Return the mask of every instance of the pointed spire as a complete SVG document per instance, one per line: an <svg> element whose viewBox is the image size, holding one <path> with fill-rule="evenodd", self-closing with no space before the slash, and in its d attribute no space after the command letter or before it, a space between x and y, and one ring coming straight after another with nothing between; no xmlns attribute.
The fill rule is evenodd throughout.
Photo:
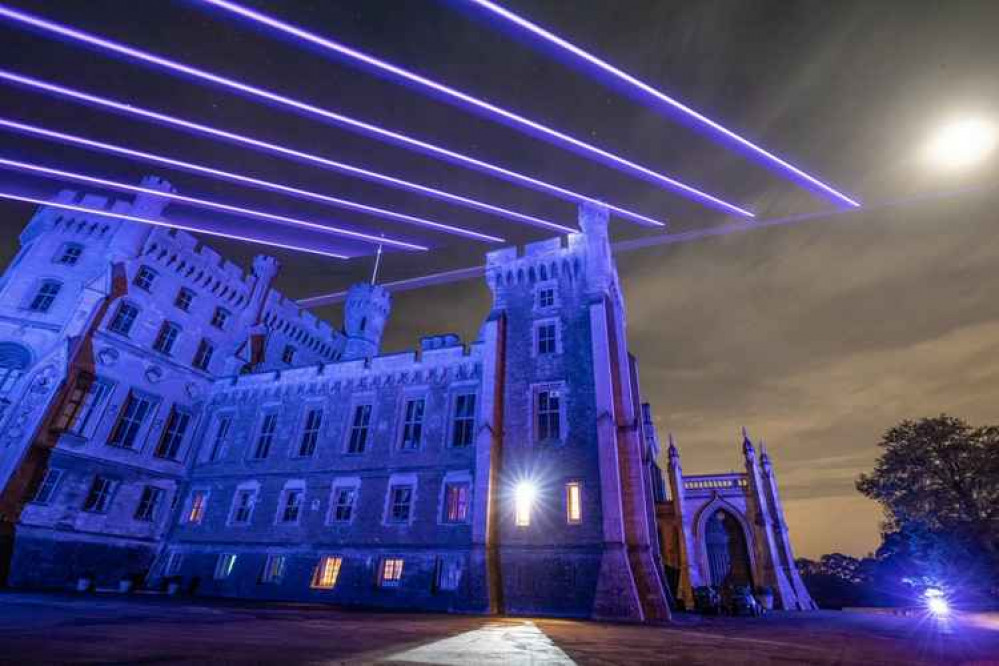
<svg viewBox="0 0 999 666"><path fill-rule="evenodd" d="M769 465L769 458L765 442L761 439L760 441L761 457L760 459L762 464Z"/></svg>
<svg viewBox="0 0 999 666"><path fill-rule="evenodd" d="M744 455L748 457L752 457L755 455L755 451L747 430L745 426L742 427L743 447L743 451Z"/></svg>
<svg viewBox="0 0 999 666"><path fill-rule="evenodd" d="M668 455L671 460L679 458L679 453L675 443L674 437L671 431L668 435Z"/></svg>

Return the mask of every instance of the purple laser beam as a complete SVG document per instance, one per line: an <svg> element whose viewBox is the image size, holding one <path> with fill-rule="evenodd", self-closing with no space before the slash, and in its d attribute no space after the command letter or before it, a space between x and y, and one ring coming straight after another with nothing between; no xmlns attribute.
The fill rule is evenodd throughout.
<svg viewBox="0 0 999 666"><path fill-rule="evenodd" d="M290 186L163 156L56 131L0 117L0 127L36 136L171 167L251 186L318 201L330 205L390 219L443 229L489 242L504 242L503 238L453 227L422 218L410 216L393 211L330 196Z"/></svg>
<svg viewBox="0 0 999 666"><path fill-rule="evenodd" d="M209 230L185 224L135 216L99 209L76 205L57 202L0 191L0 199L4 199L91 214L161 227L178 229L218 237L265 245L290 250L297 251L340 259L349 259L346 255L337 254L300 246L229 233Z"/></svg>
<svg viewBox="0 0 999 666"><path fill-rule="evenodd" d="M144 118L210 136L286 157L315 164L359 178L375 181L387 186L407 190L526 223L566 233L574 232L571 228L484 202L348 164L243 135L211 127L133 105L120 102L43 81L6 70L0 69L0 78L8 81L63 97L74 99L127 114ZM459 230L464 235L475 234L467 230ZM452 228L454 233L459 233L458 228Z"/></svg>
<svg viewBox="0 0 999 666"><path fill-rule="evenodd" d="M740 147L761 158L762 162L792 175L795 179L823 192L830 198L840 203L859 208L860 203L823 182L686 105L547 30L489 0L466 0L506 20L564 50L589 64L640 91L671 112L677 112L720 135L734 142Z"/></svg>
<svg viewBox="0 0 999 666"><path fill-rule="evenodd" d="M150 194L198 206L221 210L297 226L335 235L348 237L379 245L393 246L402 249L426 251L428 247L390 238L363 233L337 227L328 226L308 221L222 203L134 185L87 175L4 158L0 157L0 167L8 167L27 172L43 174L92 184L108 188Z"/></svg>
<svg viewBox="0 0 999 666"><path fill-rule="evenodd" d="M315 116L344 128L409 148L490 174L570 201L596 203L603 205L623 218L651 226L665 226L663 222L617 206L610 205L574 191L412 137L260 88L197 68L24 12L0 5L0 16L95 47L123 55L136 60L206 81Z"/></svg>
<svg viewBox="0 0 999 666"><path fill-rule="evenodd" d="M227 0L200 0L200 1L334 52L374 69L433 91L452 101L460 102L464 106L528 131L533 135L591 157L606 165L631 174L674 191L708 206L745 217L755 217L752 212L660 173L505 109L362 52L335 41L318 35Z"/></svg>

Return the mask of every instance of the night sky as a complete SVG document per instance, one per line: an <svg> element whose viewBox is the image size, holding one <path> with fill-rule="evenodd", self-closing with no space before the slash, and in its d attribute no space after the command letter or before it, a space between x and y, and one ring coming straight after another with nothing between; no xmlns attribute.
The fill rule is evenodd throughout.
<svg viewBox="0 0 999 666"><path fill-rule="evenodd" d="M921 149L935 127L968 113L999 121L999 2L771 1L510 0L506 5L758 142L867 204L865 211L620 254L618 260L629 311L629 340L662 435L675 433L687 473L726 471L741 466L739 427L764 440L774 459L797 552L808 557L836 550L861 555L877 545L878 508L853 490L853 479L872 465L881 433L898 420L948 412L978 423L995 423L999 372L999 243L995 160L959 173L926 162ZM765 219L826 210L830 206L752 161L629 98L457 0L324 0L250 5L521 113L745 206ZM12 6L440 144L671 221L673 232L713 228L733 219L385 79L194 2L15 2ZM0 22L0 67L356 164L573 225L573 205L200 84ZM545 231L253 151L4 85L0 85L0 115L399 210L503 236L512 244L544 238ZM147 172L166 176L181 192L383 233L432 245L430 253L386 255L383 277L391 280L480 263L487 245L102 154L16 136L0 131L0 155L132 182ZM475 281L398 294L384 347L388 351L412 348L420 335L452 330L471 340L489 308L489 290ZM277 251L284 267L279 286L293 298L340 290L370 272L370 256L345 261ZM9 261L32 206L0 202L0 262ZM49 197L66 184L0 171L2 189ZM211 239L211 244L245 265L259 247ZM663 232L615 221L614 240L652 237ZM213 218L204 211L171 205L166 217L179 220ZM339 322L333 306L318 313Z"/></svg>

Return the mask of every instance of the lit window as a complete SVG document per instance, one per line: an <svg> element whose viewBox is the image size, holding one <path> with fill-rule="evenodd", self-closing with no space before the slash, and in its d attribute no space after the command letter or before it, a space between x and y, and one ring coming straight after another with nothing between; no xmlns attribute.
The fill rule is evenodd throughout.
<svg viewBox="0 0 999 666"><path fill-rule="evenodd" d="M111 496L115 487L115 481L105 477L99 476L95 476L84 502L83 510L92 513L106 513L109 507Z"/></svg>
<svg viewBox="0 0 999 666"><path fill-rule="evenodd" d="M306 457L312 456L315 452L322 422L322 409L315 408L308 411L306 417L298 453L299 456Z"/></svg>
<svg viewBox="0 0 999 666"><path fill-rule="evenodd" d="M285 568L285 557L278 555L269 555L266 560L261 576L261 583L275 583L280 582L283 577Z"/></svg>
<svg viewBox="0 0 999 666"><path fill-rule="evenodd" d="M238 489L234 496L230 522L235 525L246 525L250 522L255 504L257 492L255 489Z"/></svg>
<svg viewBox="0 0 999 666"><path fill-rule="evenodd" d="M581 484L578 482L570 482L566 484L566 510L567 522L570 524L580 524L582 520L581 489Z"/></svg>
<svg viewBox="0 0 999 666"><path fill-rule="evenodd" d="M193 524L200 524L204 517L207 508L208 494L206 491L194 491L191 496L190 507L186 516L187 522Z"/></svg>
<svg viewBox="0 0 999 666"><path fill-rule="evenodd" d="M225 309L220 307L216 307L211 321L211 325L219 329L224 329L230 317L230 313Z"/></svg>
<svg viewBox="0 0 999 666"><path fill-rule="evenodd" d="M194 292L186 288L181 288L178 293L175 299L174 305L182 311L189 312L195 295Z"/></svg>
<svg viewBox="0 0 999 666"><path fill-rule="evenodd" d="M456 396L452 432L452 447L466 447L473 443L475 415L475 394L463 394Z"/></svg>
<svg viewBox="0 0 999 666"><path fill-rule="evenodd" d="M29 309L36 312L43 313L48 312L61 289L62 283L55 280L44 280L41 284L30 304Z"/></svg>
<svg viewBox="0 0 999 666"><path fill-rule="evenodd" d="M49 503L54 496L59 483L63 475L63 470L55 468L49 468L31 495L31 501L35 503L44 505Z"/></svg>
<svg viewBox="0 0 999 666"><path fill-rule="evenodd" d="M214 576L214 580L224 580L230 576L234 568L237 559L237 555L232 553L221 553L218 557L215 569Z"/></svg>
<svg viewBox="0 0 999 666"><path fill-rule="evenodd" d="M348 445L348 453L361 453L365 450L370 424L372 405L358 405L355 409Z"/></svg>
<svg viewBox="0 0 999 666"><path fill-rule="evenodd" d="M170 551L166 560L166 563L164 567L164 576L173 576L178 574L181 569L183 561L183 553L176 551Z"/></svg>
<svg viewBox="0 0 999 666"><path fill-rule="evenodd" d="M304 498L304 490L296 488L294 489L288 489L284 491L281 507L279 511L279 523L292 523L297 524L301 513L301 509Z"/></svg>
<svg viewBox="0 0 999 666"><path fill-rule="evenodd" d="M153 345L154 349L159 352L168 355L172 352L174 346L180 333L180 327L170 322L164 322L161 326Z"/></svg>
<svg viewBox="0 0 999 666"><path fill-rule="evenodd" d="M277 421L277 415L273 413L264 415L256 446L253 452L253 459L264 459L268 456L274 437Z"/></svg>
<svg viewBox="0 0 999 666"><path fill-rule="evenodd" d="M70 266L73 266L77 264L83 252L83 246L75 243L68 243L63 246L57 259L57 263Z"/></svg>
<svg viewBox="0 0 999 666"><path fill-rule="evenodd" d="M382 587L395 587L400 584L404 562L403 558L384 558L382 562L380 580Z"/></svg>
<svg viewBox="0 0 999 666"><path fill-rule="evenodd" d="M54 422L54 429L79 435L83 435L88 432L87 428L95 419L111 391L112 386L109 382L99 379L88 373L81 372L77 377L73 387L69 392L62 409Z"/></svg>
<svg viewBox="0 0 999 666"><path fill-rule="evenodd" d="M448 523L463 523L467 522L470 502L470 484L465 482L460 483L446 483L444 495L444 511L443 522Z"/></svg>
<svg viewBox="0 0 999 666"><path fill-rule="evenodd" d="M282 355L282 361L286 364L291 364L294 362L296 354L296 348L291 345L286 345L283 350Z"/></svg>
<svg viewBox="0 0 999 666"><path fill-rule="evenodd" d="M146 419L151 412L152 403L150 399L140 396L134 393L129 393L109 440L110 445L130 449L134 447L138 435Z"/></svg>
<svg viewBox="0 0 999 666"><path fill-rule="evenodd" d="M158 508L162 502L165 492L163 489L152 486L144 486L142 494L134 515L134 520L149 522L154 520Z"/></svg>
<svg viewBox="0 0 999 666"><path fill-rule="evenodd" d="M458 590L462 573L462 563L459 557L445 557L438 557L436 561L435 582L435 586L437 590L446 591Z"/></svg>
<svg viewBox="0 0 999 666"><path fill-rule="evenodd" d="M537 343L537 355L555 354L557 351L557 325L554 321L537 325L536 329Z"/></svg>
<svg viewBox="0 0 999 666"><path fill-rule="evenodd" d="M141 266L132 283L139 288L149 292L157 276L156 272L146 266Z"/></svg>
<svg viewBox="0 0 999 666"><path fill-rule="evenodd" d="M332 589L336 584L342 564L342 557L324 556L319 561L312 579L311 587L317 589Z"/></svg>
<svg viewBox="0 0 999 666"><path fill-rule="evenodd" d="M546 287L538 289L538 308L547 308L555 305L555 291L554 287Z"/></svg>
<svg viewBox="0 0 999 666"><path fill-rule="evenodd" d="M392 486L390 489L390 496L388 518L388 522L397 524L402 523L408 523L411 515L413 496L413 486L409 485L403 486Z"/></svg>
<svg viewBox="0 0 999 666"><path fill-rule="evenodd" d="M203 338L200 342L191 365L198 369L207 371L214 352L214 345L208 340Z"/></svg>
<svg viewBox="0 0 999 666"><path fill-rule="evenodd" d="M520 482L515 489L515 525L522 527L529 526L531 521L531 513L535 497L536 491L532 483L526 482Z"/></svg>
<svg viewBox="0 0 999 666"><path fill-rule="evenodd" d="M112 320L108 326L108 329L116 333L127 336L130 332L133 325L138 314L138 308L128 303L120 303Z"/></svg>
<svg viewBox="0 0 999 666"><path fill-rule="evenodd" d="M406 401L401 442L400 443L400 449L405 450L419 450L422 434L422 428L424 416L425 402L424 398L419 398Z"/></svg>
<svg viewBox="0 0 999 666"><path fill-rule="evenodd" d="M177 460L178 454L186 433L190 420L191 415L187 412L174 407L170 413L161 438L154 452L154 456L171 460Z"/></svg>
<svg viewBox="0 0 999 666"><path fill-rule="evenodd" d="M232 420L231 416L226 415L219 417L214 439L210 450L209 457L209 461L216 461L222 456L231 426Z"/></svg>
<svg viewBox="0 0 999 666"><path fill-rule="evenodd" d="M537 392L536 412L538 441L543 442L553 440L559 440L561 436L561 411L560 404L561 398L559 390L552 389L550 390L542 390Z"/></svg>
<svg viewBox="0 0 999 666"><path fill-rule="evenodd" d="M352 520L354 507L357 494L357 487L349 486L351 487L335 487L333 494L333 508L331 514L331 520L335 523L348 523Z"/></svg>

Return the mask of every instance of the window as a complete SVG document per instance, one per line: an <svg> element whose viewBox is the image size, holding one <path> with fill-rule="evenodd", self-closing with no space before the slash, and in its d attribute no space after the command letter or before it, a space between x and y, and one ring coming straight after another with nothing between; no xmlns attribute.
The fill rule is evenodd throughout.
<svg viewBox="0 0 999 666"><path fill-rule="evenodd" d="M475 414L475 394L462 394L455 397L452 439L452 447L463 447L471 445L473 441Z"/></svg>
<svg viewBox="0 0 999 666"><path fill-rule="evenodd" d="M218 557L214 573L214 580L224 580L230 576L234 568L237 559L237 555L232 553L221 553Z"/></svg>
<svg viewBox="0 0 999 666"><path fill-rule="evenodd" d="M458 589L460 583L462 572L462 563L459 557L452 557L444 556L437 558L435 568L435 589L442 591L452 591Z"/></svg>
<svg viewBox="0 0 999 666"><path fill-rule="evenodd" d="M88 373L81 372L77 377L54 424L56 430L68 432L79 435L83 435L88 432L88 425L95 422L100 410L103 406L112 389L112 383L97 378Z"/></svg>
<svg viewBox="0 0 999 666"><path fill-rule="evenodd" d="M164 322L161 326L153 345L154 349L159 352L169 355L172 351L180 332L180 327L173 323L169 322Z"/></svg>
<svg viewBox="0 0 999 666"><path fill-rule="evenodd" d="M311 587L315 589L332 589L336 584L342 564L342 557L324 556L319 560L312 579Z"/></svg>
<svg viewBox="0 0 999 666"><path fill-rule="evenodd" d="M245 525L250 523L256 501L257 489L252 489L240 488L235 492L230 518L230 523L234 525Z"/></svg>
<svg viewBox="0 0 999 666"><path fill-rule="evenodd" d="M268 457L273 440L277 422L277 414L272 413L264 415L256 446L253 452L253 459L264 459Z"/></svg>
<svg viewBox="0 0 999 666"><path fill-rule="evenodd" d="M133 325L138 314L138 308L128 303L120 303L112 320L108 326L108 329L116 333L127 336L130 332Z"/></svg>
<svg viewBox="0 0 999 666"><path fill-rule="evenodd" d="M208 340L203 338L200 341L193 360L192 365L196 368L202 370L207 371L214 352L214 345Z"/></svg>
<svg viewBox="0 0 999 666"><path fill-rule="evenodd" d="M133 448L140 430L151 411L152 402L149 398L143 397L134 393L130 393L127 398L112 432L109 444L123 448L129 449Z"/></svg>
<svg viewBox="0 0 999 666"><path fill-rule="evenodd" d="M552 307L556 304L555 297L555 287L540 287L537 292L538 298L538 308L547 308Z"/></svg>
<svg viewBox="0 0 999 666"><path fill-rule="evenodd" d="M297 524L301 514L301 509L305 494L303 489L299 488L291 488L284 491L281 504L279 511L278 522L287 524L292 523Z"/></svg>
<svg viewBox="0 0 999 666"><path fill-rule="evenodd" d="M554 322L539 323L536 327L536 349L538 355L555 354L557 351L557 324Z"/></svg>
<svg viewBox="0 0 999 666"><path fill-rule="evenodd" d="M400 584L403 568L404 560L401 558L383 558L379 579L382 587L396 587Z"/></svg>
<svg viewBox="0 0 999 666"><path fill-rule="evenodd" d="M55 468L48 468L32 494L30 501L43 505L48 504L53 498L63 475L65 471Z"/></svg>
<svg viewBox="0 0 999 666"><path fill-rule="evenodd" d="M582 520L581 491L581 484L578 482L570 482L566 484L566 510L567 522L570 524L580 524Z"/></svg>
<svg viewBox="0 0 999 666"><path fill-rule="evenodd" d="M318 408L308 410L306 417L301 440L299 448L298 455L304 457L312 456L316 449L318 439L322 421L322 410Z"/></svg>
<svg viewBox="0 0 999 666"><path fill-rule="evenodd" d="M400 449L405 450L419 450L422 434L422 428L424 416L425 402L424 398L417 398L406 401L402 434L400 445Z"/></svg>
<svg viewBox="0 0 999 666"><path fill-rule="evenodd" d="M170 551L168 555L164 569L164 576L175 576L180 572L183 561L183 553L176 551Z"/></svg>
<svg viewBox="0 0 999 666"><path fill-rule="evenodd" d="M209 461L215 461L219 460L223 453L224 449L232 423L232 417L228 415L224 415L219 417L211 448L209 454Z"/></svg>
<svg viewBox="0 0 999 666"><path fill-rule="evenodd" d="M84 502L83 510L92 513L106 513L108 509L115 484L113 480L98 475L94 477L93 481Z"/></svg>
<svg viewBox="0 0 999 666"><path fill-rule="evenodd" d="M264 566L261 576L261 583L275 583L280 582L283 577L285 568L285 557L278 555L269 555L266 560Z"/></svg>
<svg viewBox="0 0 999 666"><path fill-rule="evenodd" d="M150 268L143 265L136 274L133 280L133 284L137 287L145 291L150 291L157 276L156 272Z"/></svg>
<svg viewBox="0 0 999 666"><path fill-rule="evenodd" d="M356 486L342 487L334 487L333 494L333 503L331 513L331 522L338 523L347 523L351 522L358 490Z"/></svg>
<svg viewBox="0 0 999 666"><path fill-rule="evenodd" d="M469 511L470 501L470 484L466 482L459 483L445 483L443 515L443 522L447 523L456 524L467 522Z"/></svg>
<svg viewBox="0 0 999 666"><path fill-rule="evenodd" d="M66 243L62 248L56 260L57 263L69 266L73 266L77 264L83 252L83 246L76 243Z"/></svg>
<svg viewBox="0 0 999 666"><path fill-rule="evenodd" d="M153 453L157 457L176 461L190 421L190 413L174 407L171 411L159 443Z"/></svg>
<svg viewBox="0 0 999 666"><path fill-rule="evenodd" d="M208 498L208 491L197 490L192 493L190 503L189 509L186 515L186 522L192 524L200 524L204 517L206 511Z"/></svg>
<svg viewBox="0 0 999 666"><path fill-rule="evenodd" d="M134 515L135 520L150 522L154 520L158 508L162 502L165 492L163 489L152 486L144 486L142 494Z"/></svg>
<svg viewBox="0 0 999 666"><path fill-rule="evenodd" d="M195 293L189 289L185 288L180 288L174 302L175 306L182 311L189 312L194 299Z"/></svg>
<svg viewBox="0 0 999 666"><path fill-rule="evenodd" d="M283 350L282 355L282 361L287 364L291 364L294 362L296 354L296 348L291 345L286 345Z"/></svg>
<svg viewBox="0 0 999 666"><path fill-rule="evenodd" d="M537 392L536 405L537 437L539 442L542 442L561 439L561 400L560 391L556 389L545 389Z"/></svg>
<svg viewBox="0 0 999 666"><path fill-rule="evenodd" d="M403 486L394 486L390 487L390 493L388 519L389 523L397 524L408 523L411 516L414 488L410 485Z"/></svg>
<svg viewBox="0 0 999 666"><path fill-rule="evenodd" d="M360 453L364 452L369 430L372 406L368 404L366 405L358 405L355 410L348 443L348 453Z"/></svg>
<svg viewBox="0 0 999 666"><path fill-rule="evenodd" d="M211 325L223 331L230 317L230 313L226 309L219 307L215 308L211 322Z"/></svg>
<svg viewBox="0 0 999 666"><path fill-rule="evenodd" d="M55 280L43 280L34 297L30 302L29 309L36 312L43 313L48 312L62 287L62 283Z"/></svg>

